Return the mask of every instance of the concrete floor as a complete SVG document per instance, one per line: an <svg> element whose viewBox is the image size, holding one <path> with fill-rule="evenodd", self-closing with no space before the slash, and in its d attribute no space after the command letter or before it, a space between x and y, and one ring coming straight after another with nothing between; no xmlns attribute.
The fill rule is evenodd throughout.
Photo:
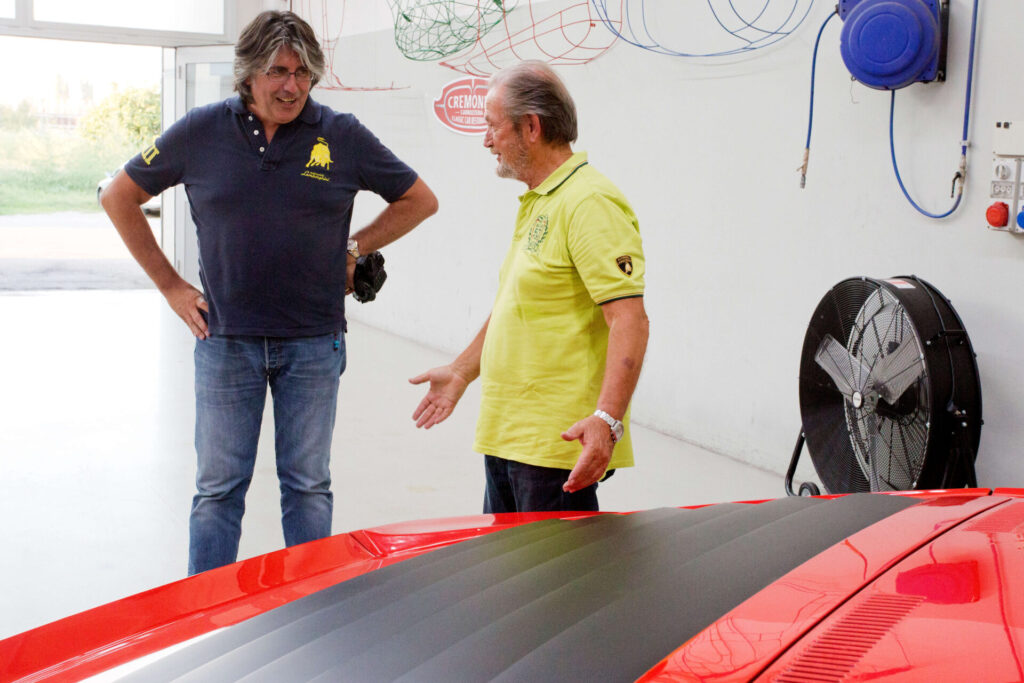
<svg viewBox="0 0 1024 683"><path fill-rule="evenodd" d="M192 360L192 338L155 290L0 292L0 319L5 321L0 350L4 365L0 402L0 638L183 577L186 571L187 521L194 479ZM335 497L334 530L339 532L410 519L477 514L482 501L482 462L470 449L479 395L474 385L449 421L428 431L416 430L410 416L424 391L405 380L448 359L448 355L354 322L348 336L348 369L343 376L332 466ZM638 467L620 472L600 490L603 509L624 510L777 497L784 492L781 478L640 427L633 430ZM268 410L243 527L240 559L277 549L283 546L273 459L272 418Z"/></svg>
<svg viewBox="0 0 1024 683"><path fill-rule="evenodd" d="M31 215L0 215L0 291L108 289L138 289L152 286L145 274L129 257L127 250L105 214L98 212L65 212ZM151 215L148 219L155 235L160 235L160 218Z"/></svg>

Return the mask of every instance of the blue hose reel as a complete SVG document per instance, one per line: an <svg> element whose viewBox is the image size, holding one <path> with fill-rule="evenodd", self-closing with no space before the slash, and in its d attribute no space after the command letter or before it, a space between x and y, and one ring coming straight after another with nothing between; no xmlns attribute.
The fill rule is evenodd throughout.
<svg viewBox="0 0 1024 683"><path fill-rule="evenodd" d="M917 82L944 81L948 27L948 0L840 0L838 7L839 16L844 21L840 41L841 55L846 66L855 79L869 87L882 90L895 90Z"/></svg>

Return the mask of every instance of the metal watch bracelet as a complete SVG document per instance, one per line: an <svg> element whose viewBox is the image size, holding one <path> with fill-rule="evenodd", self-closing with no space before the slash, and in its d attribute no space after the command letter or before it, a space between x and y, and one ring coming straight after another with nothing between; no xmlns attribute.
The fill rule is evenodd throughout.
<svg viewBox="0 0 1024 683"><path fill-rule="evenodd" d="M597 409L593 414L607 423L611 432L611 436L613 443L617 443L622 437L624 429L622 422L616 419L603 410Z"/></svg>

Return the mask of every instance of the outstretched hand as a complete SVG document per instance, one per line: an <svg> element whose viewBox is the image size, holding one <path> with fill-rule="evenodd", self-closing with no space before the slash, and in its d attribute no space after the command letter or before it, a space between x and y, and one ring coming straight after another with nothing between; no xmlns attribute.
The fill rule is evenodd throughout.
<svg viewBox="0 0 1024 683"><path fill-rule="evenodd" d="M611 459L614 443L607 423L600 418L591 415L577 422L560 436L565 440L570 441L579 440L583 448L582 452L563 487L564 492L572 493L586 488L599 481L604 474Z"/></svg>
<svg viewBox="0 0 1024 683"><path fill-rule="evenodd" d="M451 366L439 366L409 380L410 383L417 385L429 381L429 390L412 415L412 419L416 420L416 427L427 429L445 420L452 412L468 386L469 382L464 378L452 370Z"/></svg>

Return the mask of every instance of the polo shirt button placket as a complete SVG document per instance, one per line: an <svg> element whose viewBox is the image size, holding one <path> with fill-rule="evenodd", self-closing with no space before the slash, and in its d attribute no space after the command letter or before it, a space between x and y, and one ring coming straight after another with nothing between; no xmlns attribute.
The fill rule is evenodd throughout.
<svg viewBox="0 0 1024 683"><path fill-rule="evenodd" d="M257 137L261 134L260 133L259 129L255 129L253 130L253 134L256 138ZM266 147L262 145L259 148L259 152L261 155L264 154ZM252 117L250 116L250 120L252 120Z"/></svg>
<svg viewBox="0 0 1024 683"><path fill-rule="evenodd" d="M260 140L257 141L259 157L259 168L262 170L273 170L276 165L268 161L266 152L270 144ZM260 129L256 128L253 132L254 137L259 137L261 133Z"/></svg>

